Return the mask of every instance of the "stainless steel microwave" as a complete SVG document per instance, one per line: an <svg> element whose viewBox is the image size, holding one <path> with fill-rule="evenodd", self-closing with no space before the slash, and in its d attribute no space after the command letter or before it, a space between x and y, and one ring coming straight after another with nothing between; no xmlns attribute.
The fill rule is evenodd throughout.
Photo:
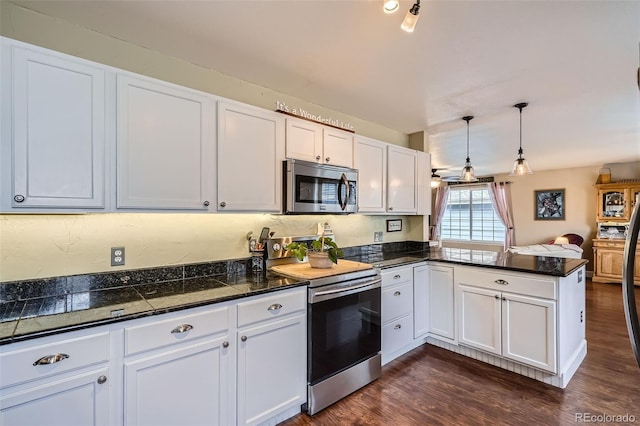
<svg viewBox="0 0 640 426"><path fill-rule="evenodd" d="M287 214L348 214L357 212L357 192L358 170L349 168L290 159L283 162L284 200L283 211Z"/></svg>

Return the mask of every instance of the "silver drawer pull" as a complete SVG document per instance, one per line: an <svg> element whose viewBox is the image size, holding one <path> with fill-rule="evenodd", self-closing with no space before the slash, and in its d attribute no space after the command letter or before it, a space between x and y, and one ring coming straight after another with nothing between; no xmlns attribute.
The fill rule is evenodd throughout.
<svg viewBox="0 0 640 426"><path fill-rule="evenodd" d="M188 324L182 324L172 330L171 333L173 334L177 334L186 332L192 330L194 327L192 325Z"/></svg>
<svg viewBox="0 0 640 426"><path fill-rule="evenodd" d="M502 285L507 285L509 284L506 280L500 279L493 281L497 284Z"/></svg>
<svg viewBox="0 0 640 426"><path fill-rule="evenodd" d="M33 366L42 365L53 364L61 361L70 357L68 354L60 353L57 354L44 356L33 363Z"/></svg>
<svg viewBox="0 0 640 426"><path fill-rule="evenodd" d="M401 278L401 275L399 274L395 274L397 275L394 275L393 279L397 279Z"/></svg>
<svg viewBox="0 0 640 426"><path fill-rule="evenodd" d="M281 309L283 305L275 303L277 304L275 304L270 305L267 309L269 311L276 311Z"/></svg>
<svg viewBox="0 0 640 426"><path fill-rule="evenodd" d="M398 330L396 329L401 329L401 324L398 324L394 326L394 329Z"/></svg>
<svg viewBox="0 0 640 426"><path fill-rule="evenodd" d="M395 291L394 294L394 296L400 296L401 294L401 292L399 291Z"/></svg>

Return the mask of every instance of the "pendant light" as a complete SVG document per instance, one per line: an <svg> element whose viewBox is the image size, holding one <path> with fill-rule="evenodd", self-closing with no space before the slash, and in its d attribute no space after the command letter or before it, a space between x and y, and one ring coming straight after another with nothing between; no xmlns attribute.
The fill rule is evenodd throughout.
<svg viewBox="0 0 640 426"><path fill-rule="evenodd" d="M467 155L465 165L460 176L458 180L460 182L464 182L468 183L472 182L476 182L479 180L475 176L474 170L471 164L469 154L469 121L475 117L471 116L466 116L462 118L467 124Z"/></svg>
<svg viewBox="0 0 640 426"><path fill-rule="evenodd" d="M522 141L522 109L528 106L528 103L519 103L513 106L519 109L520 119L520 144L518 152L518 156L514 163L512 171L509 176L515 176L529 174L533 174L526 160L523 156Z"/></svg>
<svg viewBox="0 0 640 426"><path fill-rule="evenodd" d="M416 1L411 8L407 13L401 25L401 29L405 31L410 33L414 31L416 25L419 17L420 0L416 0Z"/></svg>

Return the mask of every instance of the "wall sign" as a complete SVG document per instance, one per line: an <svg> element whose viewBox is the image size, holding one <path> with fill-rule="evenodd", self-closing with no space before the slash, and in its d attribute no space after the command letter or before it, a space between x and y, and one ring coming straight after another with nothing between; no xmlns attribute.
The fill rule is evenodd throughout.
<svg viewBox="0 0 640 426"><path fill-rule="evenodd" d="M350 123L329 117L313 114L301 108L293 108L279 101L276 101L276 111L308 120L308 121L312 121L350 132L354 132L354 126Z"/></svg>
<svg viewBox="0 0 640 426"><path fill-rule="evenodd" d="M402 219L395 219L391 220L386 220L387 230L387 232L394 232L401 231L402 229Z"/></svg>

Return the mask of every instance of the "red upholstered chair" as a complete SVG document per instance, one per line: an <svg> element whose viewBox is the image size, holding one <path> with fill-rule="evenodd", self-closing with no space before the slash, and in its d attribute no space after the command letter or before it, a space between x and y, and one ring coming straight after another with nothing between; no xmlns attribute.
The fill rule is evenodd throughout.
<svg viewBox="0 0 640 426"><path fill-rule="evenodd" d="M573 244L578 246L581 247L584 241L583 237L580 237L582 236L575 234L569 233L561 236L562 237L564 237L568 239L569 244ZM547 244L554 244L555 242L555 238L554 240L550 240Z"/></svg>

